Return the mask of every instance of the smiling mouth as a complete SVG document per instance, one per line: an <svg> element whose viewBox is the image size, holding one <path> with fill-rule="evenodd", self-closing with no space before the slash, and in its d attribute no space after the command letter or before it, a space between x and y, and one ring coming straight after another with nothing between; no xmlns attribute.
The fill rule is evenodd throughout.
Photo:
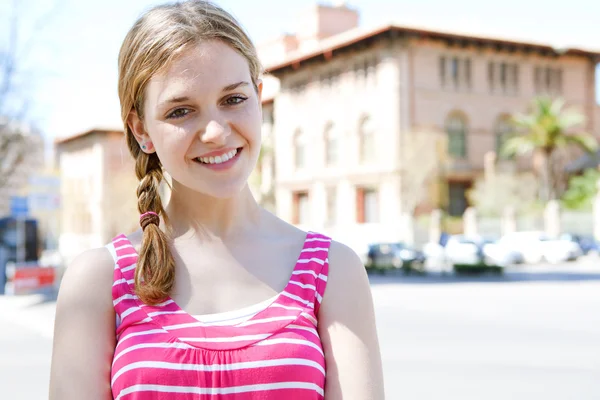
<svg viewBox="0 0 600 400"><path fill-rule="evenodd" d="M207 157L198 157L193 160L199 163L207 165L213 165L222 164L234 158L238 157L243 148L241 147L230 151L230 152L214 157L215 156Z"/></svg>

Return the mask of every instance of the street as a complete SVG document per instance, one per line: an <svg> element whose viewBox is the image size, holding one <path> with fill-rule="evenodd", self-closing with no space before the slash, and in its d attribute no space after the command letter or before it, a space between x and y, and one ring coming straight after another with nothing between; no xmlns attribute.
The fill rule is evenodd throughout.
<svg viewBox="0 0 600 400"><path fill-rule="evenodd" d="M600 399L600 276L600 259L589 258L574 264L511 267L503 277L489 276L462 277L446 276L407 277L396 274L371 277L384 365L387 399L456 399L517 400ZM0 297L0 398L15 400L46 399L50 364L53 309L53 299L42 296Z"/></svg>

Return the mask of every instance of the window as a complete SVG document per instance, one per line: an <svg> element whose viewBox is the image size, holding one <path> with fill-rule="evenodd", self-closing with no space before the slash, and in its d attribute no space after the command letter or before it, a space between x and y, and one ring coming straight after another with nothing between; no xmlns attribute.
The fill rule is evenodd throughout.
<svg viewBox="0 0 600 400"><path fill-rule="evenodd" d="M373 223L378 222L379 218L378 201L378 194L375 189L367 188L357 188L356 192L357 198L356 197L357 213L357 223Z"/></svg>
<svg viewBox="0 0 600 400"><path fill-rule="evenodd" d="M306 151L306 142L305 137L301 129L298 128L294 134L294 164L297 169L305 167L306 157L305 153Z"/></svg>
<svg viewBox="0 0 600 400"><path fill-rule="evenodd" d="M498 62L490 61L488 64L488 81L490 92L499 92L507 94L513 94L518 92L519 74L519 67L517 63Z"/></svg>
<svg viewBox="0 0 600 400"><path fill-rule="evenodd" d="M361 163L369 163L374 161L376 153L375 142L375 132L371 118L367 116L362 119L359 126L359 147L359 157Z"/></svg>
<svg viewBox="0 0 600 400"><path fill-rule="evenodd" d="M465 118L461 114L455 113L449 116L446 123L446 129L448 136L448 151L449 155L459 158L465 158L467 154L466 143L466 130L467 130Z"/></svg>
<svg viewBox="0 0 600 400"><path fill-rule="evenodd" d="M442 87L448 87L456 89L465 88L470 88L472 79L471 74L471 58L466 58L441 56L439 59L439 70L440 82Z"/></svg>
<svg viewBox="0 0 600 400"><path fill-rule="evenodd" d="M448 214L451 216L462 216L467 208L468 204L466 196L466 193L469 187L468 183L462 182L449 182L448 187L449 201Z"/></svg>
<svg viewBox="0 0 600 400"><path fill-rule="evenodd" d="M325 140L326 160L326 165L330 166L338 164L340 140L339 136L338 131L333 123L328 123L325 129L325 134L324 132Z"/></svg>
<svg viewBox="0 0 600 400"><path fill-rule="evenodd" d="M293 224L307 224L309 219L309 197L308 192L294 192L293 195Z"/></svg>
<svg viewBox="0 0 600 400"><path fill-rule="evenodd" d="M541 94L541 93L552 94L561 94L563 89L562 88L562 83L563 79L562 74L562 69L558 68L544 67L538 67L540 66L534 68L534 84L536 93Z"/></svg>
<svg viewBox="0 0 600 400"><path fill-rule="evenodd" d="M447 77L446 76L446 58L445 56L441 56L439 61L440 61L439 67L440 77L441 86L444 87L446 84Z"/></svg>
<svg viewBox="0 0 600 400"><path fill-rule="evenodd" d="M496 121L495 125L494 130L496 141L496 153L499 159L501 157L502 149L506 141L513 133L513 127L510 121L510 117L506 115L501 115Z"/></svg>
<svg viewBox="0 0 600 400"><path fill-rule="evenodd" d="M327 207L326 210L327 214L326 217L327 221L327 225L332 226L336 224L337 220L337 188L333 186L326 189L326 197L327 195L326 202Z"/></svg>

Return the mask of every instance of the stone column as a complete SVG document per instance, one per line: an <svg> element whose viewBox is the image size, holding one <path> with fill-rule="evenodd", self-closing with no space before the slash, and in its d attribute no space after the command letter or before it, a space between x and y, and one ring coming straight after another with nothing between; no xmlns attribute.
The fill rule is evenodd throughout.
<svg viewBox="0 0 600 400"><path fill-rule="evenodd" d="M503 209L501 234L504 235L515 232L516 230L516 213L514 207L508 206Z"/></svg>
<svg viewBox="0 0 600 400"><path fill-rule="evenodd" d="M470 207L466 209L463 215L463 227L464 235L468 237L473 237L478 235L477 216L475 207Z"/></svg>
<svg viewBox="0 0 600 400"><path fill-rule="evenodd" d="M436 209L431 212L429 226L429 243L439 243L441 233L442 211L438 209Z"/></svg>
<svg viewBox="0 0 600 400"><path fill-rule="evenodd" d="M544 211L544 215L545 231L548 236L553 237L559 237L561 229L560 224L560 206L557 200L552 200L547 203Z"/></svg>

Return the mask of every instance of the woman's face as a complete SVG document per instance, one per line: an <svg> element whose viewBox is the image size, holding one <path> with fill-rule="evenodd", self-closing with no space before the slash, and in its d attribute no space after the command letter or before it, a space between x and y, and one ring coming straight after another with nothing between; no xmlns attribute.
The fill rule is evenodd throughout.
<svg viewBox="0 0 600 400"><path fill-rule="evenodd" d="M262 83L258 83L258 92L254 89L247 60L232 48L220 41L214 40L204 42L188 49L170 65L164 73L153 76L146 89L143 120L139 120L134 112L130 117L130 126L141 144L152 142L151 146L146 146L145 152L156 152L163 166L175 181L190 189L213 197L224 198L233 196L243 188L256 164L260 150L262 117L261 100Z"/></svg>

